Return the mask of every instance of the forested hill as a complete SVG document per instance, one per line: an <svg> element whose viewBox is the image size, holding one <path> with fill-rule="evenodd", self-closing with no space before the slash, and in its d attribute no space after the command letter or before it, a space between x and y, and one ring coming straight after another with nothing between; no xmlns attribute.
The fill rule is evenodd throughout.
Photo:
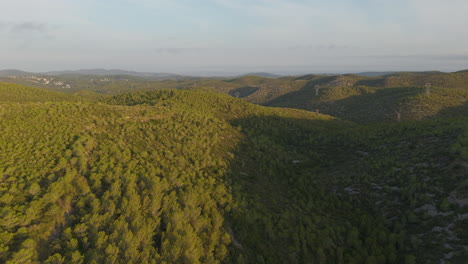
<svg viewBox="0 0 468 264"><path fill-rule="evenodd" d="M62 93L32 88L14 84L0 83L0 103L15 102L21 103L22 102L35 102L58 101L72 101L77 99L73 97Z"/></svg>
<svg viewBox="0 0 468 264"><path fill-rule="evenodd" d="M446 119L383 124L359 125L330 116L296 109L272 108L253 104L226 94L198 91L165 90L127 93L109 97L101 97L91 93L68 95L1 83L0 116L0 263L401 263L464 263L468 258L468 118L462 116Z"/></svg>
<svg viewBox="0 0 468 264"><path fill-rule="evenodd" d="M359 123L380 122L395 122L399 120L417 120L468 116L468 88L455 88L433 87L428 88L422 87L406 87L378 88L362 86L345 86L343 87L333 87L303 90L285 95L274 100L267 104L270 106L287 107L316 111Z"/></svg>
<svg viewBox="0 0 468 264"><path fill-rule="evenodd" d="M0 81L10 82L74 94L85 91L90 92L87 97L97 98L106 95L114 95L122 93L140 91L151 91L163 89L196 90L212 91L225 93L252 103L269 106L294 108L312 111L317 111L343 119L361 123L404 120L414 120L444 118L456 115L462 116L468 113L466 103L468 99L468 71L461 71L452 73L432 72L402 72L372 77L352 74L336 75L318 75L314 74L284 77L274 76L267 77L248 75L235 78L209 78L187 77L175 79L155 80L137 76L119 75L100 76L92 75L22 76L0 77Z"/></svg>

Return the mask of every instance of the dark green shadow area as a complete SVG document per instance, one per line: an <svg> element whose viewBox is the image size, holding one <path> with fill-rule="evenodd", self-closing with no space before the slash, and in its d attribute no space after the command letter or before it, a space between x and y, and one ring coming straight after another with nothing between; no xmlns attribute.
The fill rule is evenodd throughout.
<svg viewBox="0 0 468 264"><path fill-rule="evenodd" d="M457 220L456 214L467 212L468 208L444 203L450 193L466 180L467 171L459 166L459 153L452 148L466 129L466 120L422 121L347 127L336 121L319 121L269 116L257 116L230 121L234 126L241 127L245 140L237 147L228 180L233 187L233 198L238 207L231 214L228 221L232 236L231 259L235 263L430 263L451 252L463 260L465 240L453 242L448 234L433 231L434 227L454 224L459 230L467 226L465 222ZM430 216L424 209L429 205L434 205L437 211L449 214ZM444 243L453 243L451 249L445 248ZM462 231L457 232L463 240L464 235Z"/></svg>
<svg viewBox="0 0 468 264"><path fill-rule="evenodd" d="M309 86L308 89L295 92L276 99L268 104L270 106L277 106L298 108L310 111L314 111L318 110L322 113L338 117L342 119L360 123L395 121L397 120L397 115L395 111L399 110L405 99L415 96L424 92L422 88L409 87L389 88L353 87L343 87L321 88L316 96L315 89Z"/></svg>

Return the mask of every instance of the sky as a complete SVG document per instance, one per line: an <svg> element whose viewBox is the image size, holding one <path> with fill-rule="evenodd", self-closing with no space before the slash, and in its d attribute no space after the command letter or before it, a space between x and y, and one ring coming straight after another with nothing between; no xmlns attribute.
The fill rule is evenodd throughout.
<svg viewBox="0 0 468 264"><path fill-rule="evenodd" d="M19 69L29 71L43 71L99 68L132 70L137 71L210 74L259 72L286 73L335 73L373 71L416 71L431 70L452 71L468 69L468 0L462 0L117 0L0 0L0 69Z"/></svg>

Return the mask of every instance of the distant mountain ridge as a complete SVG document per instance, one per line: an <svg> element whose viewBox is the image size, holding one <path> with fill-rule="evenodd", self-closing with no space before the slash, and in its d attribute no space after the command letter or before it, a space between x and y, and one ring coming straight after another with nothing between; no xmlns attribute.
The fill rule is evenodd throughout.
<svg viewBox="0 0 468 264"><path fill-rule="evenodd" d="M25 76L33 74L33 73L23 71L14 69L3 69L5 70L0 70L0 77L17 76Z"/></svg>
<svg viewBox="0 0 468 264"><path fill-rule="evenodd" d="M185 77L203 77L207 78L206 74L180 74L164 72L142 72L117 69L111 69L96 68L92 69L64 70L59 71L37 72L31 72L14 69L8 69L0 70L0 77L17 76L40 75L50 75L54 76L65 75L85 75L108 76L123 75L139 77L157 80L160 79L175 79ZM243 74L230 74L226 73L223 75L217 75L216 78L227 77L237 77L254 76L270 78L278 78L290 76L321 76L352 75L371 77L383 77L388 75L413 74L417 75L438 74L444 74L444 72L436 71L414 71L410 72L388 71L370 71L365 72L342 74L297 74L299 75L291 74L275 74L267 72L250 72ZM457 71L453 73L459 73L468 72L468 68L464 70Z"/></svg>
<svg viewBox="0 0 468 264"><path fill-rule="evenodd" d="M116 69L78 69L80 70L58 71L53 71L44 73L47 75L93 75L104 76L123 75L140 77L152 79L169 79L181 77L183 76L181 75L169 73L164 73L142 72L131 71Z"/></svg>
<svg viewBox="0 0 468 264"><path fill-rule="evenodd" d="M252 72L250 73L239 75L239 77L252 76L256 76L270 78L279 78L283 76L266 72Z"/></svg>
<svg viewBox="0 0 468 264"><path fill-rule="evenodd" d="M385 72L365 72L355 73L355 75L357 75L369 77L379 77L384 76L386 75L396 73L393 71L387 71Z"/></svg>
<svg viewBox="0 0 468 264"><path fill-rule="evenodd" d="M7 69L3 70L0 70L0 77L8 77L13 76L20 77L18 76L41 75L59 76L64 75L72 75L79 76L86 75L107 76L111 76L122 75L139 77L156 80L167 79L176 79L184 77L184 76L176 74L168 73L139 72L133 71L129 71L117 69L90 69L68 70L60 71L38 72L29 72L13 69Z"/></svg>
<svg viewBox="0 0 468 264"><path fill-rule="evenodd" d="M64 70L59 71L37 72L28 72L14 69L10 69L0 70L0 77L18 76L39 75L49 75L53 76L70 75L80 76L83 75L108 76L124 75L129 76L139 77L156 80L163 79L175 79L179 78L192 76L194 74L179 74L163 72L143 72L133 71L118 69L108 69L97 68L93 69ZM256 76L270 78L278 78L283 76L266 72L251 72L245 74L235 75L226 73L224 77L233 77ZM196 77L202 77L203 74L199 76L195 74Z"/></svg>

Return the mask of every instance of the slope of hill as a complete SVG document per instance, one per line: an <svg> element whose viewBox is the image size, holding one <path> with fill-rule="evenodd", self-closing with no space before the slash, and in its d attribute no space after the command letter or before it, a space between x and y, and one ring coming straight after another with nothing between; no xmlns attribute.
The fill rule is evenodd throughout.
<svg viewBox="0 0 468 264"><path fill-rule="evenodd" d="M87 90L100 93L111 94L143 90L152 90L165 88L180 89L193 89L204 87L212 90L229 94L257 104L270 104L274 101L282 100L286 98L290 99L289 104L294 104L296 100L306 100L315 94L315 88L345 87L349 86L360 87L364 86L378 88L413 87L425 87L428 83L433 87L438 87L464 89L468 88L468 74L464 71L452 73L430 72L403 72L371 77L354 74L336 75L309 75L275 78L268 78L260 76L244 76L232 79L212 78L196 78L182 77L175 80L150 80L144 77L130 76L126 71L112 72L96 72L97 73L116 73L128 75L101 76L97 75L76 75L44 76L27 76L11 78L1 78L4 81L68 92L76 92L82 90ZM85 71L81 73L94 73Z"/></svg>
<svg viewBox="0 0 468 264"><path fill-rule="evenodd" d="M353 74L337 75L309 75L274 78L269 78L258 76L244 76L230 79L210 78L185 78L177 80L166 80L154 81L144 78L125 75L104 76L64 75L56 77L38 76L32 76L9 78L2 78L2 80L71 93L75 93L83 90L112 95L135 91L147 91L163 89L200 90L221 92L257 104L279 107L288 107L321 112L357 122L368 122L417 119L448 116L451 114L462 115L468 87L468 73L463 71L453 73L431 72L406 72L394 73L383 76L370 77ZM423 93L426 86L433 91L431 96L426 97L417 95ZM445 109L461 109L461 112L446 110Z"/></svg>
<svg viewBox="0 0 468 264"><path fill-rule="evenodd" d="M356 73L354 74L364 76L371 77L378 77L383 76L394 73L395 72L361 72L360 73Z"/></svg>
<svg viewBox="0 0 468 264"><path fill-rule="evenodd" d="M33 74L28 72L12 69L6 69L4 70L0 70L0 77L15 76L22 76L31 75Z"/></svg>
<svg viewBox="0 0 468 264"><path fill-rule="evenodd" d="M55 101L53 102L62 101L72 101L78 99L71 96L66 95L62 93L47 90L43 89L32 88L14 84L4 83L0 83L0 103L5 102L16 102L20 103L29 102L38 102Z"/></svg>
<svg viewBox="0 0 468 264"><path fill-rule="evenodd" d="M251 76L225 81L216 81L216 85L201 82L204 86L242 98L250 102L271 106L290 107L315 111L317 109L326 113L348 119L347 109L354 108L351 120L356 121L360 120L377 121L391 120L396 118L396 112L401 110L407 113L404 118L424 118L434 115L436 110L441 110L445 107L455 107L465 102L466 96L465 92L468 88L468 74L464 72L449 73L433 72L423 72L419 73L395 73L378 77L370 77L351 74L341 75L307 75L296 77L288 77L272 79ZM434 91L433 95L429 98L430 102L408 98L422 92L427 85ZM426 113L414 114L422 109L422 104L429 104L432 109ZM339 98L331 98L330 94L340 93ZM407 105L415 104L416 109L411 110ZM370 119L367 114L376 110L382 113L371 113ZM383 109L378 108L379 103L385 105ZM385 91L381 88L393 88ZM324 94L323 100L318 95ZM354 97L345 100L349 95Z"/></svg>
<svg viewBox="0 0 468 264"><path fill-rule="evenodd" d="M328 116L295 109L271 108L255 105L228 95L201 91L164 90L160 91L129 93L103 98L97 103L84 102L0 103L0 262L5 263L408 263L462 263L466 258L468 221L466 168L468 120L464 116L457 119L360 126ZM37 95L48 91L36 90Z"/></svg>
<svg viewBox="0 0 468 264"><path fill-rule="evenodd" d="M400 73L395 73L379 77L373 80L364 80L356 84L360 85L364 85L378 87L403 87L420 86L424 86L429 83L433 86L443 87L450 88L468 88L468 73L464 72L447 73L437 72L402 72Z"/></svg>
<svg viewBox="0 0 468 264"><path fill-rule="evenodd" d="M83 100L90 102L96 102L108 97L107 95L100 93L93 92L84 90L82 90L73 94L73 96L77 97Z"/></svg>
<svg viewBox="0 0 468 264"><path fill-rule="evenodd" d="M0 78L0 82L14 83L27 86L31 86L39 88L46 88L50 90L68 93L75 93L84 90L104 94L114 94L142 90L152 90L162 88L178 87L178 81L153 81L140 77L121 75L107 76L85 75L61 75L57 76L39 75L27 75L29 76L7 77Z"/></svg>
<svg viewBox="0 0 468 264"><path fill-rule="evenodd" d="M428 95L425 88L415 87L387 88L380 88L360 86L346 87L338 87L322 88L317 91L311 88L291 93L272 101L268 105L273 106L297 108L312 111L317 111L348 120L363 123L383 121L395 121L399 118L402 120L415 120L440 117L465 116L467 112L466 105L468 101L468 89L447 88L431 87ZM449 109L459 109L455 111Z"/></svg>

